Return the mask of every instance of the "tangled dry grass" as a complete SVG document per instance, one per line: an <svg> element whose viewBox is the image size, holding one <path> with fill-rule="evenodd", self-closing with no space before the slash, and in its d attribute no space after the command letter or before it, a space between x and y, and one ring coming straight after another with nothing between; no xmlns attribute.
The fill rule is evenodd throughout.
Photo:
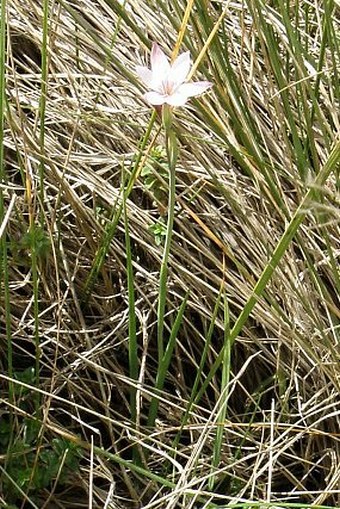
<svg viewBox="0 0 340 509"><path fill-rule="evenodd" d="M46 102L42 124L41 69L43 34L43 2L9 0L7 6L6 98L4 144L6 183L4 190L5 208L12 207L7 226L11 344L13 349L14 400L10 398L10 377L7 366L6 307L2 297L1 340L2 423L14 416L11 442L1 449L2 507L72 508L77 507L204 508L259 501L283 508L286 502L337 507L340 501L339 238L339 183L334 172L308 205L306 218L237 339L231 347L230 382L222 394L219 368L191 409L179 436L204 347L210 341L199 384L201 388L224 345L225 329L221 288L225 287L232 325L238 317L292 216L339 136L339 56L322 37L325 8L330 9L332 27L339 28L339 7L332 2L296 2L291 8L299 37L311 59L294 52L285 24L282 1L256 7L259 2L197 2L184 43L196 58L225 7L225 17L197 73L215 82L213 92L176 113L176 129L181 145L176 184L177 202L173 242L169 264L166 325L169 332L186 293L190 293L162 394L155 429L147 429L146 418L157 375L157 348L155 330L159 272L162 250L149 227L166 218L166 180L162 171L163 160L149 153L148 163L159 187L158 204L142 173L135 181L127 202L135 287L139 369L138 381L129 379L129 300L126 269L126 242L124 220L119 220L101 269L88 296L85 287L102 239L122 199L122 182L129 177L150 118L133 67L147 60L147 44L155 40L170 50L175 45L186 2L141 1L124 4L106 0L49 3ZM45 462L42 455L58 437L81 450L78 466L62 480L61 476L71 445L61 453L55 478L41 489L21 480L19 465L13 466L13 454L28 464L27 450L15 450L15 443L26 441L29 417L34 411L34 394L40 394L41 415L38 440L30 443L36 463ZM34 298L35 287L28 232L33 222L44 225L37 259L38 299ZM270 34L277 42L291 85L282 92L268 46ZM213 489L208 489L216 431L222 424L225 429ZM40 387L20 375L35 366L37 334L39 339ZM132 425L129 395L131 385L137 388L137 424ZM219 422L221 398L228 398L226 421ZM139 470L126 467L137 449ZM322 69L312 69L312 61L319 62L321 49L325 54ZM20 487L11 501L13 485L8 477ZM161 132L154 144L164 144ZM308 33L303 16L309 15ZM43 194L39 176L43 168Z"/></svg>

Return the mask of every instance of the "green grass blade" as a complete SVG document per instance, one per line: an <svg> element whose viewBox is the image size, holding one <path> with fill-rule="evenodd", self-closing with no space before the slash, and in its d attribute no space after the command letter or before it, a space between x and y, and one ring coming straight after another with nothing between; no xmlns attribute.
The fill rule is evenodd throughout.
<svg viewBox="0 0 340 509"><path fill-rule="evenodd" d="M103 236L100 241L100 243L89 274L86 280L84 290L84 303L88 301L94 285L102 268L112 240L114 236L123 211L123 201L120 204L116 203L113 213L113 218L106 229ZM147 144L149 141L154 123L156 118L156 110L152 114L145 134L141 142L137 157L129 180L125 191L123 191L125 194L124 199L126 200L129 196L132 190L135 181L139 173L143 154Z"/></svg>
<svg viewBox="0 0 340 509"><path fill-rule="evenodd" d="M186 406L185 412L181 420L180 428L173 442L172 447L174 451L176 451L181 438L182 431L186 425L195 400L196 400L197 393L200 381L203 377L204 369L207 361L207 357L211 346L212 337L216 326L216 321L220 307L221 300L223 292L223 286L221 286L218 296L217 296L211 319L207 333L205 337L204 346L202 354L200 358L200 363L196 373L195 379L193 385L191 389L190 398Z"/></svg>
<svg viewBox="0 0 340 509"><path fill-rule="evenodd" d="M270 260L264 269L261 275L237 320L232 329L230 335L230 340L232 344L239 334L261 295L262 295L268 282L288 247L306 216L308 212L308 205L315 193L315 189L323 185L331 173L336 170L340 160L340 142L338 141L335 145L327 160L315 180L313 185L310 187L298 208L297 208L280 241L277 245L272 255ZM196 401L200 399L223 360L223 350L217 358L212 367L209 374L197 396Z"/></svg>
<svg viewBox="0 0 340 509"><path fill-rule="evenodd" d="M163 388L167 373L173 354L179 330L183 320L183 316L186 308L187 302L189 295L187 294L180 307L176 316L176 318L170 333L170 336L164 353L159 365L156 378L155 387L156 393L160 393ZM153 427L157 414L159 403L158 397L156 396L152 398L149 410L148 419L147 423L149 427Z"/></svg>
<svg viewBox="0 0 340 509"><path fill-rule="evenodd" d="M212 472L217 468L220 463L224 432L224 425L227 413L227 406L229 397L228 388L230 380L231 368L231 353L230 330L230 324L229 307L226 294L224 291L224 339L221 353L222 357L222 367L220 404L216 419L217 423L216 436L213 447ZM208 485L210 490L213 490L216 481L215 476L210 476Z"/></svg>
<svg viewBox="0 0 340 509"><path fill-rule="evenodd" d="M130 238L128 216L125 194L124 192L123 205L125 236L126 262L128 294L129 310L129 341L128 345L129 355L129 375L132 381L137 381L138 375L138 346L137 341L136 318L135 300L133 267L132 260L131 243ZM130 402L131 420L136 426L137 418L136 395L136 386L131 386L130 391Z"/></svg>

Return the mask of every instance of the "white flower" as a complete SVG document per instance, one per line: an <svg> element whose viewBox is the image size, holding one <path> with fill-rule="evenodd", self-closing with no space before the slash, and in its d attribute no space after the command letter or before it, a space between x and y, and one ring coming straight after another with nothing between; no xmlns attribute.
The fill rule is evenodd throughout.
<svg viewBox="0 0 340 509"><path fill-rule="evenodd" d="M191 63L190 52L188 51L182 54L176 58L171 66L165 54L156 43L153 43L151 54L151 70L143 66L136 66L136 72L141 80L151 91L144 94L144 99L149 103L154 106L166 104L173 106L183 106L187 101L191 97L199 95L209 89L213 84L205 80L192 83L184 83L189 73Z"/></svg>

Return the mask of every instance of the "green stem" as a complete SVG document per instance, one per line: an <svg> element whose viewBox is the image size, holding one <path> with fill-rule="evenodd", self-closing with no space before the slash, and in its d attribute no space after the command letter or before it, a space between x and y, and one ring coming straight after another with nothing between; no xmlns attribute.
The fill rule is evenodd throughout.
<svg viewBox="0 0 340 509"><path fill-rule="evenodd" d="M123 211L123 199L119 205L115 204L110 223L104 233L92 264L90 272L85 282L83 303L87 304L91 294L92 290L105 261L106 256L109 250L111 242L115 234L115 232ZM124 199L127 200L132 190L140 168L140 166L145 148L150 138L152 130L156 117L156 111L154 111L152 115L146 132L141 142L138 153L130 179L125 190L123 188Z"/></svg>
<svg viewBox="0 0 340 509"><path fill-rule="evenodd" d="M177 142L175 134L169 126L166 130L166 146L169 168L169 189L168 212L167 228L164 248L160 272L159 293L157 315L157 336L158 356L159 366L160 366L163 358L164 350L164 321L167 287L168 265L172 236L174 220L175 198L175 172L177 157Z"/></svg>
<svg viewBox="0 0 340 509"><path fill-rule="evenodd" d="M39 322L39 283L38 264L37 241L37 227L33 222L30 230L31 248L31 262L32 274L33 296L34 325L35 351L35 383L36 387L40 387L40 362L41 356ZM40 417L40 406L41 398L39 393L35 391L35 411L38 418Z"/></svg>

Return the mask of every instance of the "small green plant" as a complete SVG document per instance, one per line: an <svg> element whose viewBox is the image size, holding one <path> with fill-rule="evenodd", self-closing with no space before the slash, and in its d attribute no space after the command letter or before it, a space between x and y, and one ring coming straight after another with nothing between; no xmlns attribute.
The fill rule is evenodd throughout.
<svg viewBox="0 0 340 509"><path fill-rule="evenodd" d="M167 190L162 181L168 182L168 170L166 164L166 151L164 147L160 145L158 145L151 149L150 157L147 162L143 167L141 172L141 176L147 189L152 192L156 203L164 205L167 200Z"/></svg>
<svg viewBox="0 0 340 509"><path fill-rule="evenodd" d="M29 437L24 435L22 438L17 438L10 448L7 452L8 461L6 467L6 476L3 476L2 485L2 493L6 496L6 500L11 503L18 503L21 499L20 490L26 493L33 499L39 495L39 491L45 488L51 487L54 482L58 479L58 486L65 484L69 475L78 469L80 456L79 448L71 442L59 437L53 439L49 445L43 447L37 452L35 441L28 441ZM9 436L9 427L3 422L4 428ZM2 432L1 440L6 439L6 435ZM25 419L23 423L23 429L27 423Z"/></svg>
<svg viewBox="0 0 340 509"><path fill-rule="evenodd" d="M45 259L48 255L50 248L50 240L43 228L39 227L35 227L33 231L29 231L25 233L20 241L20 248L28 250L30 253L34 248L38 259Z"/></svg>
<svg viewBox="0 0 340 509"><path fill-rule="evenodd" d="M166 235L166 225L162 219L160 219L160 220L154 223L149 227L149 232L153 233L156 245L158 246L162 244Z"/></svg>
<svg viewBox="0 0 340 509"><path fill-rule="evenodd" d="M37 227L32 231L28 231L22 235L19 239L10 238L9 245L9 251L12 255L16 263L26 266L31 266L31 254L33 249L34 249L38 260L46 260L50 251L50 239L42 227Z"/></svg>
<svg viewBox="0 0 340 509"><path fill-rule="evenodd" d="M108 210L103 206L99 205L96 205L94 209L94 215L99 224L100 224L104 229L107 224L109 213L108 215Z"/></svg>
<svg viewBox="0 0 340 509"><path fill-rule="evenodd" d="M36 499L42 489L50 487L57 481L58 486L62 486L67 480L71 473L78 470L81 456L79 447L71 442L61 437L54 438L48 443L42 443L40 436L41 422L26 416L22 418L17 417L16 428L14 429L9 416L3 415L0 422L0 455L5 457L3 474L0 478L0 490L8 503L17 504L21 501L23 492L29 495L32 500ZM34 406L34 396L29 389L16 384L15 393L19 408L25 413ZM33 383L35 375L34 370L31 366L20 373L16 373L15 378L26 383Z"/></svg>
<svg viewBox="0 0 340 509"><path fill-rule="evenodd" d="M151 192L154 197L154 201L158 206L161 215L160 219L156 221L149 227L149 231L154 235L155 242L157 246L163 245L166 234L166 225L162 217L164 213L167 202L167 190L163 182L168 182L168 170L166 164L167 162L166 157L167 157L165 148L161 145L158 145L152 148L148 162L142 167L141 176L147 189Z"/></svg>

